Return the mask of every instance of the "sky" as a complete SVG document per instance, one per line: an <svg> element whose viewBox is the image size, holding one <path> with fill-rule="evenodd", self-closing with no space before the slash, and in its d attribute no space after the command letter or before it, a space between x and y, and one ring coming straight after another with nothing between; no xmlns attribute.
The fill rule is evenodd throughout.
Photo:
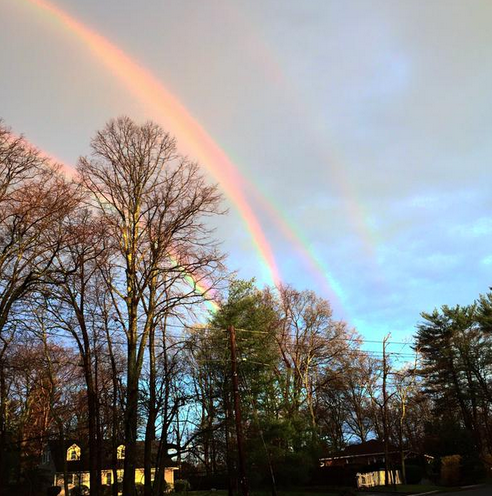
<svg viewBox="0 0 492 496"><path fill-rule="evenodd" d="M124 114L141 123L152 118L177 138L181 151L204 165L204 173L223 190L229 213L214 222L231 270L246 279L254 277L260 286L278 281L314 291L330 300L336 318L344 319L368 339L380 339L391 331L393 339L410 340L421 313L443 305L469 304L492 285L492 206L490 162L492 158L492 31L490 27L492 1L449 1L261 0L148 0L141 2L126 0L0 0L0 118L38 147L68 165L89 152L90 138L110 119Z"/></svg>

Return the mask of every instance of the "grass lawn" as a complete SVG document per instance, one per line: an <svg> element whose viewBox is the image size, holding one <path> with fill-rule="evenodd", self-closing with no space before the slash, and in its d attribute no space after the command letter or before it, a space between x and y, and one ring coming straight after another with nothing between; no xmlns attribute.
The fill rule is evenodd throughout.
<svg viewBox="0 0 492 496"><path fill-rule="evenodd" d="M395 490L395 486L377 486L370 488L368 488L364 491L371 492L393 492L410 494L414 493L415 494L428 492L433 491L438 491L443 492L449 490L449 488L433 485L422 485L418 484L414 485L408 484L396 485L396 492Z"/></svg>
<svg viewBox="0 0 492 496"><path fill-rule="evenodd" d="M358 494L363 496L365 492L371 493L373 492L384 493L386 492L391 493L414 494L423 493L433 491L445 492L454 489L446 487L433 485L408 485L396 485L396 492L394 486L378 486L359 490ZM327 488L318 487L314 488L298 488L291 490L277 490L278 496L339 496L340 492L343 488ZM188 491L187 496L227 496L227 490L219 490L215 491ZM271 496L271 492L267 490L258 491L250 490L250 496Z"/></svg>
<svg viewBox="0 0 492 496"><path fill-rule="evenodd" d="M307 489L308 490L297 489L292 491L286 490L278 490L277 493L278 496L317 496L315 495L324 496L339 496L339 490L327 489L326 491L319 489L315 490L315 491ZM223 490L219 490L215 491L189 491L187 496L227 496L227 491ZM251 490L250 493L251 496L272 496L271 491L259 491Z"/></svg>

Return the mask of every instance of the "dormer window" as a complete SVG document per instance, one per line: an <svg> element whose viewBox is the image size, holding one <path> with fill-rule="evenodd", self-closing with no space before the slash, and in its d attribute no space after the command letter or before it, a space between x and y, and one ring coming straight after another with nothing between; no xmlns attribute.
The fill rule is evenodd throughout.
<svg viewBox="0 0 492 496"><path fill-rule="evenodd" d="M124 459L125 459L125 446L123 445L119 445L117 449L117 459L121 460Z"/></svg>
<svg viewBox="0 0 492 496"><path fill-rule="evenodd" d="M80 448L78 445L74 444L68 448L67 453L67 461L75 461L80 460L81 452Z"/></svg>

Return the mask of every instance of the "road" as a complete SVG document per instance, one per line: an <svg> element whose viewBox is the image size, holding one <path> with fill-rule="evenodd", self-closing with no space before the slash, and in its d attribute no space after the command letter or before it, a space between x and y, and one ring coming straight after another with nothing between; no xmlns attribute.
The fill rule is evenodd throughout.
<svg viewBox="0 0 492 496"><path fill-rule="evenodd" d="M465 489L458 489L454 491L442 493L433 493L437 496L492 496L492 485L487 485L485 486L477 487ZM390 494L393 496L397 493L361 493L365 496L387 496ZM433 496L430 493L429 496Z"/></svg>
<svg viewBox="0 0 492 496"><path fill-rule="evenodd" d="M492 496L492 486L488 485L477 488L473 488L462 490L458 492L453 492L439 493L439 496L452 496L450 495L457 496Z"/></svg>

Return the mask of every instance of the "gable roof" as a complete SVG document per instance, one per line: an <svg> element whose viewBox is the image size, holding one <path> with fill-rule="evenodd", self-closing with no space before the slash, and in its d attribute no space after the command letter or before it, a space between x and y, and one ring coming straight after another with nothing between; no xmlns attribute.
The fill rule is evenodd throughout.
<svg viewBox="0 0 492 496"><path fill-rule="evenodd" d="M323 459L327 460L339 458L351 458L374 455L379 454L384 454L385 450L385 446L384 442L377 440L371 440L358 444L350 445L343 449L332 453ZM398 451L398 448L390 444L388 448L389 448L389 453L394 453Z"/></svg>
<svg viewBox="0 0 492 496"><path fill-rule="evenodd" d="M68 439L63 441L49 441L48 446L51 456L51 458L55 466L56 472L63 472L65 461L66 461L68 472L81 472L89 470L89 456L87 444L80 440L72 439ZM74 443L81 448L81 455L80 460L66 460L67 455L67 451Z"/></svg>

